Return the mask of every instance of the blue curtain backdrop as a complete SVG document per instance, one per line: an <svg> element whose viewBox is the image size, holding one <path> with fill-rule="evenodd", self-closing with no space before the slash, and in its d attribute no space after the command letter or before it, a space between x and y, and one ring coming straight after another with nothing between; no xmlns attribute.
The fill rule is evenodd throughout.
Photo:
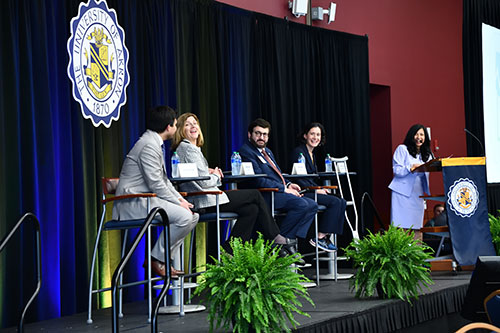
<svg viewBox="0 0 500 333"><path fill-rule="evenodd" d="M119 24L125 30L125 42L129 52L130 83L127 89L127 103L122 107L120 119L108 128L96 128L81 116L79 104L73 100L70 81L67 76L68 56L66 47L70 32L70 20L78 14L79 1L47 0L3 0L0 4L0 238L4 237L24 212L33 211L41 221L43 282L41 292L27 316L27 321L41 320L86 311L88 280L92 248L100 215L100 177L118 176L124 156L144 130L144 110L155 105L168 104L183 112L193 112L199 115L207 143L203 150L210 164L228 168L228 156L246 140L246 127L249 121L258 116L266 118L274 124L270 144L285 169L291 165L287 158L295 143L294 138L306 121L321 121L327 129L328 139L324 151L336 156L349 155L352 170L356 170L355 193L359 195L371 189L370 169L369 116L368 41L366 37L312 28L206 0L107 1L109 7L116 10ZM31 226L25 225L0 255L0 328L15 325L22 308L34 288L34 246ZM106 285L119 257L120 237L118 233L106 233L100 250L96 280L99 285ZM145 274L141 266L144 254L140 252L127 273L132 278ZM126 290L126 301L143 298L143 290L139 287ZM104 296L98 300L101 306L109 305Z"/></svg>
<svg viewBox="0 0 500 333"><path fill-rule="evenodd" d="M123 157L144 130L144 109L155 105L166 104L176 107L172 28L169 3L164 1L150 1L147 6L135 1L118 2L108 1L108 7L116 9L119 23L125 31L125 41L130 53L129 70L131 79L127 91L127 103L121 110L121 118L109 128L96 128L81 116L79 104L73 100L70 82L67 75L68 57L66 46L70 34L69 21L78 14L79 1L13 1L1 1L0 7L2 39L0 54L0 177L2 185L0 191L0 237L4 236L24 212L35 212L41 223L42 245L42 289L32 309L28 312L27 321L61 316L85 311L90 261L100 210L98 199L100 195L99 179L104 176L118 176ZM2 327L15 324L23 306L34 289L34 258L32 229L27 225L10 243L0 258L0 310ZM97 274L109 277L116 262L120 240L119 233L104 237ZM138 258L128 275L136 276L143 273ZM137 288L128 293L127 299L139 299L143 292Z"/></svg>

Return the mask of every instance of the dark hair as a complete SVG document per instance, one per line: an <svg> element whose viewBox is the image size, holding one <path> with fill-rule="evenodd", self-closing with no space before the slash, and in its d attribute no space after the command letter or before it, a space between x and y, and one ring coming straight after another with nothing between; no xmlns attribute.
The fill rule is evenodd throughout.
<svg viewBox="0 0 500 333"><path fill-rule="evenodd" d="M405 139L403 143L407 147L409 154L415 158L418 152L414 139L415 134L421 129L423 129L424 133L425 140L420 149L420 153L423 161L425 162L428 161L429 157L432 157L432 153L430 147L430 139L426 128L421 124L416 124L411 126L406 135Z"/></svg>
<svg viewBox="0 0 500 333"><path fill-rule="evenodd" d="M270 133L271 129L271 124L267 121L266 120L261 118L257 118L249 124L248 129L248 133L252 133L254 128L257 126L264 128L268 128Z"/></svg>
<svg viewBox="0 0 500 333"><path fill-rule="evenodd" d="M312 122L310 123L304 127L303 131L300 133L298 138L300 143L306 143L306 140L304 139L304 135L307 135L309 131L313 128L318 127L321 131L321 140L319 144L320 146L325 144L326 140L326 136L324 127L321 123L317 122Z"/></svg>
<svg viewBox="0 0 500 333"><path fill-rule="evenodd" d="M446 209L445 205L441 203L436 204L433 208L433 212L435 212L436 208L440 207L444 207L442 208Z"/></svg>
<svg viewBox="0 0 500 333"><path fill-rule="evenodd" d="M146 114L146 128L150 130L154 131L158 133L162 133L166 129L167 125L173 126L176 118L177 114L175 110L168 106L158 106L148 110Z"/></svg>

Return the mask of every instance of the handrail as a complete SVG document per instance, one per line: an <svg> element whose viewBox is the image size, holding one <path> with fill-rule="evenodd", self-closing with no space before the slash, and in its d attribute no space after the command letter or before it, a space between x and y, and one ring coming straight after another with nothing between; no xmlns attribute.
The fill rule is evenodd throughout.
<svg viewBox="0 0 500 333"><path fill-rule="evenodd" d="M166 294L170 285L170 266L169 261L170 255L169 251L170 243L170 231L168 217L164 209L157 207L150 211L143 226L141 228L137 234L129 250L122 258L114 272L112 279L111 293L112 295L112 332L119 332L119 322L116 303L117 295L117 286L119 282L119 278L133 253L139 244L142 238L152 223L156 215L159 213L161 217L163 225L165 229L164 235L165 249L165 264L167 272L164 282L164 286L159 297L152 320L152 332L156 332L156 320L159 304Z"/></svg>
<svg viewBox="0 0 500 333"><path fill-rule="evenodd" d="M28 308L32 303L38 294L41 288L42 277L41 268L41 248L40 229L40 225L38 220L36 216L32 213L25 213L20 219L8 235L1 241L0 246L0 252L4 249L6 245L15 232L19 229L21 225L25 220L30 219L34 222L35 229L36 235L36 241L37 245L36 249L37 261L37 284L36 289L24 308L20 317L18 328L18 332L24 332L24 318Z"/></svg>
<svg viewBox="0 0 500 333"><path fill-rule="evenodd" d="M164 237L163 239L165 246L165 252L164 261L166 269L166 275L165 275L163 287L157 299L156 303L154 307L152 316L151 321L151 332L154 333L158 332L158 326L157 317L160 305L167 293L170 287L171 274L170 255L170 230L168 217L164 209L154 208L153 213L156 211L160 213L164 227L165 232L163 232Z"/></svg>
<svg viewBox="0 0 500 333"><path fill-rule="evenodd" d="M361 213L361 230L364 230L364 205L365 199L366 197L369 201L377 219L380 225L383 227L384 225L381 218L379 213L371 197L368 192L364 192L361 199L361 209L360 207Z"/></svg>

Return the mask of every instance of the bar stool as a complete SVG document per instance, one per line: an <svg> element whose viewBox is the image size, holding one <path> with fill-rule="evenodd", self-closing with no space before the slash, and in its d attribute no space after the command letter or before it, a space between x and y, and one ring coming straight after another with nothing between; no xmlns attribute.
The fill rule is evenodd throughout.
<svg viewBox="0 0 500 333"><path fill-rule="evenodd" d="M220 212L219 196L224 192L219 190L217 191L182 192L179 193L185 197L204 195L215 195L216 199L216 212L212 213L204 213L200 214L198 223L206 223L215 222L217 229L217 257L220 262L221 249L221 230L220 225L221 221L233 221L238 219L238 215L233 212ZM184 316L186 312L202 311L206 308L198 305L187 307L184 303L184 290L186 289L190 290L198 285L194 283L184 283L185 279L189 279L202 273L192 273L192 266L191 268L193 249L193 241L191 241L188 260L188 274L179 278L179 286L175 286L174 289L179 289L179 305L165 306L160 309L159 313L168 314L179 313L179 316ZM194 240L195 231L195 227L191 232L191 240ZM184 270L184 261L181 254L181 269ZM153 288L162 288L162 285L157 285ZM227 241L227 235L225 239Z"/></svg>
<svg viewBox="0 0 500 333"><path fill-rule="evenodd" d="M115 230L119 230L124 231L121 252L121 257L123 257L126 249L126 242L129 229L134 229L142 227L150 210L150 198L157 195L153 193L127 194L127 195L116 196L115 193L119 182L119 178L101 178L102 192L102 197L101 201L102 207L102 213L95 240L89 279L88 310L87 324L93 323L92 316L92 295L111 290L111 287L93 289L93 280L98 247L102 231ZM147 198L147 211L144 212L145 219L123 220L110 220L105 222L106 210L107 204L113 202L121 200L129 200L133 198ZM163 279L160 277L152 278L151 273L151 245L150 228L146 234L146 246L148 265L147 273L148 277L146 280L143 280L122 284L123 276L120 274L120 286L118 306L119 316L123 318L122 305L122 289L120 288L144 284L148 284L148 322L151 322L152 304L152 282ZM158 226L162 225L161 220L155 219L151 225Z"/></svg>

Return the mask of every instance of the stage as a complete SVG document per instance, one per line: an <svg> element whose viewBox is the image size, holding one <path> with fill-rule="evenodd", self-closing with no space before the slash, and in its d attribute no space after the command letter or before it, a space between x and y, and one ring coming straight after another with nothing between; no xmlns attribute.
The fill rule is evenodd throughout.
<svg viewBox="0 0 500 333"><path fill-rule="evenodd" d="M418 300L413 301L413 305L397 300L386 300L374 298L360 300L355 298L353 292L349 291L349 282L345 280L336 282L332 281L321 281L320 288L309 288L309 294L317 306L313 308L305 301L303 310L311 315L311 318L295 315L300 325L295 332L392 332L402 330L406 332L452 332L469 322L458 315L463 303L471 275L470 271L456 274L449 272L435 272L431 274L435 283L431 286L431 290L425 290ZM48 332L111 332L111 312L108 308L95 311L93 316L94 324L86 325L86 313L34 323L25 323L25 332L43 331ZM185 317L174 315L159 315L159 332L176 332L189 333L208 332L209 325L206 320L208 311L194 313L187 313ZM125 332L150 332L150 327L146 322L147 302L124 303L124 317L120 321L120 331ZM16 328L0 330L0 332L15 332Z"/></svg>

